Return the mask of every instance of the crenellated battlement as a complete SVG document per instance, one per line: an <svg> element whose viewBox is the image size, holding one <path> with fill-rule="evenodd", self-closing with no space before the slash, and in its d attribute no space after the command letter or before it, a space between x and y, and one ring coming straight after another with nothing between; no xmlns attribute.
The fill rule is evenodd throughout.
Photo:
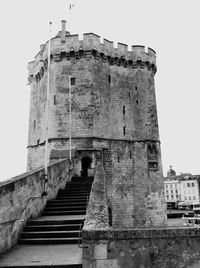
<svg viewBox="0 0 200 268"><path fill-rule="evenodd" d="M78 60L81 58L85 58L89 59L92 58L106 62L110 65L116 65L135 69L136 68L146 68L156 74L156 53L153 49L149 48L146 53L145 46L137 45L133 45L130 52L128 49L128 45L121 43L117 43L117 47L114 47L114 42L104 39L102 44L100 40L100 36L93 33L84 33L81 41L78 34L70 35L70 33L65 31L65 27L64 26L61 32L60 30L55 37L51 39L51 60L57 62L61 61L65 58L68 60L74 59ZM33 82L33 79L38 80L42 77L47 66L48 42L40 46L40 51L35 57L35 61L29 63L28 69L29 73L29 82Z"/></svg>

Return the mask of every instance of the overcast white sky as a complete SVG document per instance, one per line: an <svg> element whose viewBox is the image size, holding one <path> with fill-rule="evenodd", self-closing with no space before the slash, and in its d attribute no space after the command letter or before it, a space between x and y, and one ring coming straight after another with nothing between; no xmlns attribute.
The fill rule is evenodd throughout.
<svg viewBox="0 0 200 268"><path fill-rule="evenodd" d="M64 18L71 24L67 27L73 34L78 33L93 32L104 38L118 42L127 43L129 46L139 44L152 47L157 53L157 62L158 70L155 78L157 102L163 166L165 176L170 163L177 172L190 172L194 174L200 174L200 165L199 161L200 147L199 105L200 91L199 83L200 71L200 38L199 34L200 18L199 14L200 6L200 0L136 0L108 0L75 0L75 6L72 11L70 21L68 9L70 1L64 0L0 0L0 33L1 37L0 46L1 55L0 66L1 81L0 86L1 99L0 112L0 140L1 144L0 155L0 180L5 180L26 171L26 167L29 105L29 87L27 83L27 62L32 61L39 50L39 46L48 40L49 21L53 21L53 36L61 29L60 22Z"/></svg>

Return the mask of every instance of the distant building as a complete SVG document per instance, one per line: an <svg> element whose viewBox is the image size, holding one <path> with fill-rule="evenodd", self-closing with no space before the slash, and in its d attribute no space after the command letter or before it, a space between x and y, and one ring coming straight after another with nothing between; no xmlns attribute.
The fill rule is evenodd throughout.
<svg viewBox="0 0 200 268"><path fill-rule="evenodd" d="M183 177L179 180L180 184L180 191L181 201L183 201L187 202L191 204L198 204L200 200L199 185L199 180L200 176L199 175L195 176L191 175L192 176L185 176Z"/></svg>
<svg viewBox="0 0 200 268"><path fill-rule="evenodd" d="M180 185L178 180L174 179L170 180L168 180L164 181L164 185L165 193L166 202L176 202L180 200Z"/></svg>
<svg viewBox="0 0 200 268"><path fill-rule="evenodd" d="M175 208L180 204L182 203L189 206L193 205L198 204L200 203L200 175L193 175L190 173L181 173L180 175L176 175L176 172L172 169L171 165L170 168L168 172L167 173L167 177L164 177L164 187L165 197L167 204L168 208Z"/></svg>

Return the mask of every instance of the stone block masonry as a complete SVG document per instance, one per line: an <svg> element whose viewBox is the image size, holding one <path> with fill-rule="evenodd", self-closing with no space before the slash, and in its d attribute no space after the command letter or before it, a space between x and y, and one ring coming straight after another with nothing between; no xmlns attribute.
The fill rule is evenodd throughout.
<svg viewBox="0 0 200 268"><path fill-rule="evenodd" d="M89 236L84 238L89 246L89 252L84 253L88 262L84 263L83 267L106 267L132 267L120 262L118 256L124 257L129 250L129 245L135 229L162 228L166 225L166 208L164 196L162 167L154 81L154 76L157 70L156 63L156 52L149 48L146 53L144 46L132 46L132 50L128 51L128 46L119 42L117 48L113 47L113 42L105 40L101 44L99 35L88 33L83 35L83 40L79 40L78 35L71 35L65 31L65 22L62 22L62 30L51 41L50 80L49 104L46 103L47 65L47 53L48 43L42 46L34 61L29 63L29 79L31 91L28 151L28 171L43 164L46 133L45 111L48 107L49 114L48 131L49 154L54 150L67 150L69 146L69 74L71 78L71 126L72 146L75 150L75 171L77 175L86 174L91 170L95 174L89 202L85 224L83 229ZM125 249L120 252L114 251L112 256L108 254L109 235L116 234L113 247L118 247L117 237L122 237L127 229L127 239L120 241ZM107 235L100 238L90 237L94 231L101 231ZM88 161L86 166L84 158Z"/></svg>
<svg viewBox="0 0 200 268"><path fill-rule="evenodd" d="M75 79L75 84L72 88L72 139L76 146L76 139L82 137L98 137L128 140L139 140L148 139L159 140L158 131L157 116L154 87L154 75L156 71L156 55L154 51L149 49L147 54L142 46L133 46L132 51L127 51L127 46L119 43L118 48L114 48L112 42L105 40L102 45L98 36L94 34L84 34L84 38L81 42L76 35L67 35L63 43L60 32L56 37L51 40L50 86L50 99L48 107L49 111L49 141L51 144L51 149L56 149L63 144L63 149L68 148L69 130L69 87L68 74ZM31 87L31 94L29 124L28 155L28 170L38 167L43 163L44 155L44 146L46 134L46 130L45 112L47 108L46 99L47 71L47 45L43 46L33 62L29 63L29 79Z"/></svg>
<svg viewBox="0 0 200 268"><path fill-rule="evenodd" d="M72 121L71 125L72 147L78 150L102 150L103 169L105 173L105 193L109 210L112 215L112 228L134 228L148 226L164 226L166 218L162 176L162 168L155 93L154 78L156 71L156 53L151 49L145 52L144 46L132 46L132 51L128 51L127 45L119 43L117 48L114 48L113 43L107 40L101 45L99 35L90 33L84 35L83 40L79 40L77 35L66 34L61 30L51 41L50 82L50 98L48 106L49 112L48 132L49 154L54 150L65 150L69 148L69 73L73 81L71 89L72 95ZM45 111L47 107L46 99L47 69L47 43L36 56L34 61L29 64L29 78L31 91L28 151L28 171L43 164L44 158L44 147L46 135ZM80 175L81 163L83 155L79 154L78 164L75 168ZM94 170L97 160L95 154L90 153Z"/></svg>
<svg viewBox="0 0 200 268"><path fill-rule="evenodd" d="M154 229L150 228L151 229L120 230L103 230L83 231L82 235L84 243L83 258L83 267L122 268L162 268L196 268L200 267L200 253L199 249L200 245L200 230L195 228L176 228Z"/></svg>
<svg viewBox="0 0 200 268"><path fill-rule="evenodd" d="M0 184L0 253L8 249L17 243L20 233L27 220L27 219L37 217L41 212L46 204L47 200L55 198L59 189L65 187L66 182L71 179L71 175L68 173L69 169L69 162L66 158L65 160L60 160L55 162L48 167L48 183L45 183L44 168L39 168L33 171L25 173ZM42 195L45 189L47 196Z"/></svg>

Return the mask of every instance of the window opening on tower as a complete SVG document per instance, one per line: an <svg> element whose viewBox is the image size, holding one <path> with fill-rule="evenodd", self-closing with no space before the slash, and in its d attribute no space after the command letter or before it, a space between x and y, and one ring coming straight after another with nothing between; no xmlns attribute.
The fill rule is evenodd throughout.
<svg viewBox="0 0 200 268"><path fill-rule="evenodd" d="M112 210L109 206L108 208L108 212L109 220L109 226L112 226Z"/></svg>
<svg viewBox="0 0 200 268"><path fill-rule="evenodd" d="M109 85L111 82L111 77L112 76L108 75L108 79Z"/></svg>
<svg viewBox="0 0 200 268"><path fill-rule="evenodd" d="M71 77L70 84L71 82L71 86L75 86L76 80L74 77Z"/></svg>
<svg viewBox="0 0 200 268"><path fill-rule="evenodd" d="M156 147L156 144L149 142L147 148L148 165L148 169L152 170L156 170L154 171L158 170L158 155Z"/></svg>
<svg viewBox="0 0 200 268"><path fill-rule="evenodd" d="M126 133L126 127L124 125L123 130L123 134L125 137Z"/></svg>
<svg viewBox="0 0 200 268"><path fill-rule="evenodd" d="M56 95L54 95L54 105L56 105Z"/></svg>
<svg viewBox="0 0 200 268"><path fill-rule="evenodd" d="M125 116L126 111L125 110L125 106L123 106L123 115Z"/></svg>

